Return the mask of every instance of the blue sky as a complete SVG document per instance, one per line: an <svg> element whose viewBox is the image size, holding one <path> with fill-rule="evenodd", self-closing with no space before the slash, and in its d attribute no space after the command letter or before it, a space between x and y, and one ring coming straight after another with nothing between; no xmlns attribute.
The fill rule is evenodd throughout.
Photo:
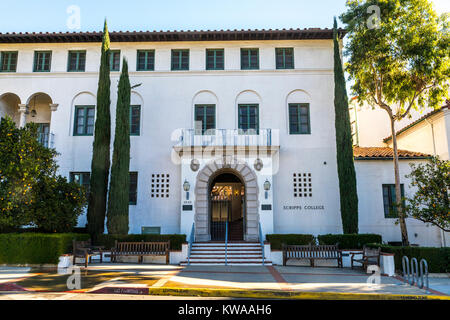
<svg viewBox="0 0 450 320"><path fill-rule="evenodd" d="M103 19L107 16L109 26L111 31L142 30L170 30L245 29L279 28L332 27L333 16L337 16L345 10L345 0L277 0L273 1L259 0L157 0L38 0L17 0L9 2L0 20L0 32L41 32L74 31L101 31ZM68 29L67 22L69 15L66 10L71 4L79 7L81 11L81 29ZM434 0L437 6L438 11L450 11L450 0Z"/></svg>

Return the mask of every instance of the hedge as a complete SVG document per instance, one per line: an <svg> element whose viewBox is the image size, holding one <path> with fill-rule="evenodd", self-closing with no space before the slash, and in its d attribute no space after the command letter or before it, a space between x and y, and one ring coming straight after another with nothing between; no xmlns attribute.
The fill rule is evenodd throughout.
<svg viewBox="0 0 450 320"><path fill-rule="evenodd" d="M60 255L72 252L72 239L85 240L89 239L89 235L85 234L75 234L71 233L59 234L22 233L21 234L10 233L6 234L0 234L0 264L58 264Z"/></svg>
<svg viewBox="0 0 450 320"><path fill-rule="evenodd" d="M105 246L105 249L110 249L115 246L115 241L124 242L142 242L140 241L149 242L164 242L170 240L170 250L181 250L183 243L186 243L186 235L182 234L166 234L162 235L152 234L140 234L118 235L104 234L99 236L96 244L98 245Z"/></svg>
<svg viewBox="0 0 450 320"><path fill-rule="evenodd" d="M281 250L283 243L287 245L303 245L316 244L316 239L313 235L309 234L267 234L266 239L271 245L271 249L276 250Z"/></svg>
<svg viewBox="0 0 450 320"><path fill-rule="evenodd" d="M361 249L365 245L372 243L381 243L382 239L381 235L375 234L327 234L325 235L319 235L318 240L319 244L324 245L333 245L338 244L340 249Z"/></svg>
<svg viewBox="0 0 450 320"><path fill-rule="evenodd" d="M367 246L374 247L380 247L382 252L389 253L394 253L395 269L401 273L402 271L402 260L403 256L407 256L410 262L413 257L417 258L419 264L421 259L426 259L428 266L428 273L446 273L450 272L450 247L406 247L392 246L381 244L372 243Z"/></svg>

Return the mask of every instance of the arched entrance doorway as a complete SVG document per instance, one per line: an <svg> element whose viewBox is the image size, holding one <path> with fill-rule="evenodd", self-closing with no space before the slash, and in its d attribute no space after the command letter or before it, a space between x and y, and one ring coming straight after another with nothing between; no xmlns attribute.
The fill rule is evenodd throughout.
<svg viewBox="0 0 450 320"><path fill-rule="evenodd" d="M220 174L211 181L209 188L210 227L211 241L221 241L225 240L226 231L228 230L228 240L233 241L240 241L244 240L245 206L245 185L237 175L228 172Z"/></svg>

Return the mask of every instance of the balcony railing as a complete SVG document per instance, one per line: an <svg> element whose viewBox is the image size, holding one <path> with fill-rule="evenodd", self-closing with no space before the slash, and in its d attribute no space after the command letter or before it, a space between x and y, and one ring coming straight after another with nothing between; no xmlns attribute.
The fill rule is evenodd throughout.
<svg viewBox="0 0 450 320"><path fill-rule="evenodd" d="M236 146L247 147L251 146L264 147L275 147L279 146L278 130L264 129L244 131L240 129L215 129L209 130L203 133L201 130L191 129L181 129L181 134L175 146L179 148L188 147L195 147Z"/></svg>

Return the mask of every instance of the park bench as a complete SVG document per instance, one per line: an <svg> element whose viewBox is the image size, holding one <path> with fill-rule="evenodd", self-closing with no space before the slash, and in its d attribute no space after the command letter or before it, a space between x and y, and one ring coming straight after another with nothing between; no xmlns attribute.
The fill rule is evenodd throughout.
<svg viewBox="0 0 450 320"><path fill-rule="evenodd" d="M104 247L102 246L93 246L91 242L91 240L79 241L73 240L73 265L77 264L76 263L76 258L84 258L85 260L85 266L86 268L91 261L92 260L92 256L96 256L99 255L100 257L100 263L102 263L103 259L103 251Z"/></svg>
<svg viewBox="0 0 450 320"><path fill-rule="evenodd" d="M166 256L166 264L169 264L169 257L170 241L164 242L118 242L116 239L114 248L111 249L111 261L116 263L117 257L124 256L138 256L138 262L141 263L143 262L143 256Z"/></svg>
<svg viewBox="0 0 450 320"><path fill-rule="evenodd" d="M286 266L287 259L309 259L310 261L311 267L314 267L314 260L319 259L335 259L338 263L338 267L342 267L342 252L338 249L338 245L288 245L282 244L283 258L283 266Z"/></svg>
<svg viewBox="0 0 450 320"><path fill-rule="evenodd" d="M355 259L355 255L360 254L362 254L359 252L355 252L351 254L351 267L353 270L354 264L354 262L360 263L364 269L367 269L368 265L375 265L380 266L381 247L376 249L364 246L363 249L363 257L360 259Z"/></svg>

